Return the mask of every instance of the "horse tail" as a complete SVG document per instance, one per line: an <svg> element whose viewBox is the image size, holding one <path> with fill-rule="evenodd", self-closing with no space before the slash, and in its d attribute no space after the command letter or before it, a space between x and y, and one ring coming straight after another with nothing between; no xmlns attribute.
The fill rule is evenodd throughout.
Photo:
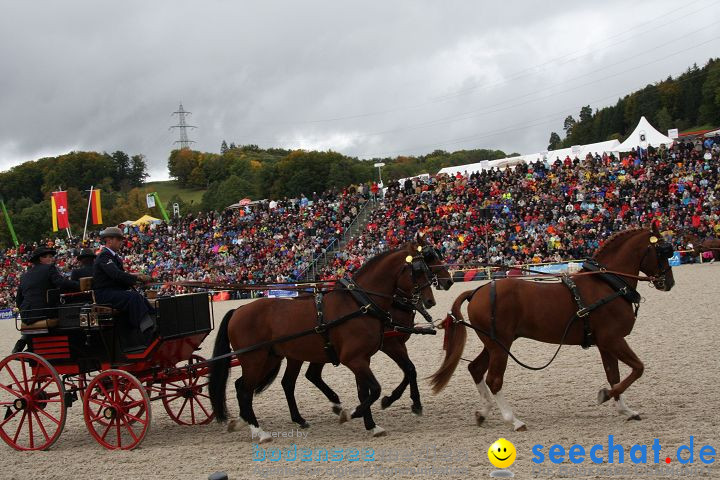
<svg viewBox="0 0 720 480"><path fill-rule="evenodd" d="M268 374L256 387L254 391L255 394L259 394L265 390L265 389L271 385L276 378L279 372L280 368L282 362L278 362L277 364Z"/></svg>
<svg viewBox="0 0 720 480"><path fill-rule="evenodd" d="M446 317L443 323L445 330L445 335L444 342L446 351L444 360L439 368L430 378L430 383L432 387L433 393L438 393L445 388L457 367L465 346L467 335L466 326L455 322L454 320L462 321L463 319L461 308L462 303L472 297L476 290L469 290L459 295L453 304L451 311Z"/></svg>
<svg viewBox="0 0 720 480"><path fill-rule="evenodd" d="M228 416L226 401L226 387L230 369L231 359L230 355L218 360L212 361L210 365L209 392L212 406L217 421L222 423L226 421ZM213 358L219 357L227 354L231 352L228 329L229 322L235 310L231 309L224 316L219 327L214 346L213 354Z"/></svg>

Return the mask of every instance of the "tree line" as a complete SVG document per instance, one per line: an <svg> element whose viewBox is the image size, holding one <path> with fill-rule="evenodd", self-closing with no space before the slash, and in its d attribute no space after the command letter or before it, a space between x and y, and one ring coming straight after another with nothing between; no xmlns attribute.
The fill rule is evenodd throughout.
<svg viewBox="0 0 720 480"><path fill-rule="evenodd" d="M307 195L332 189L341 189L350 185L378 181L378 170L373 165L378 162L386 163L382 170L383 182L430 172L435 172L444 167L473 163L483 160L504 158L508 155L504 151L483 149L457 151L452 153L440 150L421 156L402 156L362 160L331 151L284 150L275 148L262 149L255 145L228 145L224 140L219 154L184 149L172 151L168 163L169 174L184 188L206 189L200 208L204 210L219 210L246 197L253 199L276 198L296 198L303 194Z"/></svg>
<svg viewBox="0 0 720 480"><path fill-rule="evenodd" d="M60 189L67 191L69 216L73 233L81 232L84 225L88 199L87 191L91 186L102 191L102 204L104 225L112 225L127 220L129 212L137 211L141 201L144 207L145 197L139 189L148 177L145 157L139 154L131 156L121 150L113 153L83 152L73 152L55 157L48 157L26 162L0 173L0 197L4 200L17 235L20 241L36 241L52 233L50 210L50 194ZM12 244L4 217L0 222L0 245L8 246Z"/></svg>
<svg viewBox="0 0 720 480"><path fill-rule="evenodd" d="M677 128L681 131L697 127L717 127L720 123L720 59L710 59L704 67L700 68L695 64L676 78L669 76L665 80L649 85L618 100L615 105L593 111L589 105L581 108L578 119L571 116L566 117L563 125L564 139L556 132L551 133L547 149L551 150L615 139L622 140L631 133L641 116L645 116L651 124L663 133L672 128Z"/></svg>

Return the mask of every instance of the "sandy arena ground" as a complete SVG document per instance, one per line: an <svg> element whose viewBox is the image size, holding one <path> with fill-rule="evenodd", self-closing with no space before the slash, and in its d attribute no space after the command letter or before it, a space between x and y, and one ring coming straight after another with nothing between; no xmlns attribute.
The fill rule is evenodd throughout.
<svg viewBox="0 0 720 480"><path fill-rule="evenodd" d="M286 449L295 441L300 448L329 449L371 448L386 452L393 450L406 457L374 462L308 462L319 470L306 474L285 474L270 469L276 465L297 466L300 462L252 462L253 449L248 428L232 433L215 422L207 426L183 427L170 421L160 402L153 402L153 425L140 448L130 452L106 451L90 437L83 422L80 404L71 407L63 434L51 451L20 453L0 442L0 477L17 479L82 478L162 478L203 479L215 471L226 471L232 479L266 476L274 478L339 478L329 467L455 467L467 470L434 477L408 472L392 475L396 478L488 478L493 468L488 462L487 449L499 436L511 440L517 448L517 459L511 469L518 478L532 478L532 446L544 444L546 455L550 444L608 445L608 433L627 448L636 443L649 445L658 437L665 453L675 458L675 450L694 436L696 461L701 445L719 446L720 356L717 351L720 329L720 264L676 267L676 287L668 294L640 285L640 291L647 301L641 307L638 321L628 341L645 365L645 374L627 393L628 406L641 413L642 421L629 422L617 415L611 402L596 406L596 394L606 381L597 349L564 348L554 364L543 372L530 372L509 361L503 389L517 416L527 423L528 432L514 432L494 407L486 424L478 428L473 418L480 399L463 361L450 384L439 396L432 395L426 381L419 382L425 414L419 418L410 413L409 391L388 410L375 409L375 421L390 433L385 438L369 438L360 419L340 425L323 395L301 376L296 394L301 412L311 425L304 439L281 438L262 446ZM256 413L265 431L293 431L279 379L255 400ZM423 379L435 371L442 358L442 335L415 337L409 344L410 355ZM358 404L354 380L348 369L326 367L325 379L338 393L348 408ZM371 363L386 395L401 380L401 371L381 352ZM512 349L523 360L533 364L544 364L555 347L520 339ZM436 292L437 306L431 312L434 318L442 317L458 294L478 283L457 284L448 292ZM11 322L0 322L0 351L9 353L18 335ZM428 448L466 458L460 462L422 460L419 455ZM470 333L464 357L473 358L481 350L478 338ZM215 305L216 320L239 302L227 302ZM391 474L365 470L353 478L381 478ZM238 412L231 381L228 395L231 412ZM202 355L209 356L215 335L205 341ZM710 477L720 478L720 467L715 466ZM603 475L573 476L573 478L607 478ZM557 474L543 474L540 478L550 478ZM231 380L241 373L233 370Z"/></svg>

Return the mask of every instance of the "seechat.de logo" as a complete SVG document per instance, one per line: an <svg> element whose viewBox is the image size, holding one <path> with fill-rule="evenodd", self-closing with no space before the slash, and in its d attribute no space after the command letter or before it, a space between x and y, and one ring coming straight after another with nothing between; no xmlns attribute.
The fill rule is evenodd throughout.
<svg viewBox="0 0 720 480"><path fill-rule="evenodd" d="M714 463L716 452L715 448L709 445L695 446L694 436L689 436L689 442L676 448L666 449L665 452L658 438L654 439L650 445L640 444L635 444L628 447L616 442L613 435L608 435L608 440L606 444L596 444L587 448L578 444L574 444L568 447L558 444L554 444L546 448L543 444L537 444L532 447L533 456L531 460L536 464L541 464L548 460L554 464L561 464L567 462L574 464L581 464L585 462L614 464L632 463L637 464L670 464L677 461L682 465L691 464L696 462L706 465Z"/></svg>

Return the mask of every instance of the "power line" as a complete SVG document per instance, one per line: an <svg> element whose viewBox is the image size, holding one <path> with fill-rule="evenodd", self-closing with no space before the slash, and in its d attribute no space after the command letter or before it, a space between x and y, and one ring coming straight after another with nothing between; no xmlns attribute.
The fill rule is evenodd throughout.
<svg viewBox="0 0 720 480"><path fill-rule="evenodd" d="M557 114L564 115L570 110L566 109L549 115L542 116L530 121L535 121L550 117L554 117L552 120L518 126L508 127L498 130L489 132L483 135L472 135L451 139L437 143L411 147L392 151L366 155L363 157L370 158L381 158L389 155L418 150L430 150L442 146L459 144L471 141L475 141L517 131L522 131L532 127L548 124L557 121ZM688 81L703 73L701 70L679 81ZM606 97L608 98L616 97L618 94Z"/></svg>
<svg viewBox="0 0 720 480"><path fill-rule="evenodd" d="M310 124L327 123L383 115L400 111L413 110L445 102L470 93L480 88L487 88L500 85L528 76L533 72L523 74L523 72L530 71L566 58L588 49L581 49L559 56L537 65L520 70L505 80L491 84L476 85L452 94L438 97L425 102L388 109L343 116L333 117L321 119L267 122L263 124L281 125L286 124ZM676 12L686 10L688 6L697 3L702 0L695 0L684 5L680 8L674 8L650 20L640 23L630 30L633 34L622 40L598 49L591 49L584 55L566 60L563 64L569 63L602 50L618 45L638 36L643 35L660 27L674 23L682 19L706 10L710 7L719 3L720 1L715 1L703 7L684 14L680 16L672 16ZM637 29L669 16L673 18L650 29L637 33ZM603 39L600 43L625 35L629 32L625 31Z"/></svg>

